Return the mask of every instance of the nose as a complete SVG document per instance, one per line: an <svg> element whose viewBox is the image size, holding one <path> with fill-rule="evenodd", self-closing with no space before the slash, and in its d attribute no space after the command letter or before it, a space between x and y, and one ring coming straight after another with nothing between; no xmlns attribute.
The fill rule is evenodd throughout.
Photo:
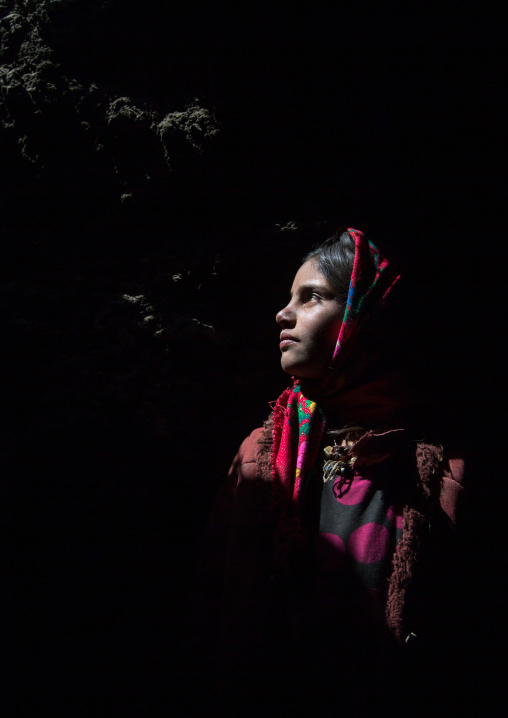
<svg viewBox="0 0 508 718"><path fill-rule="evenodd" d="M276 314L276 322L282 327L291 327L295 325L295 316L294 311L290 308L290 304L286 306Z"/></svg>

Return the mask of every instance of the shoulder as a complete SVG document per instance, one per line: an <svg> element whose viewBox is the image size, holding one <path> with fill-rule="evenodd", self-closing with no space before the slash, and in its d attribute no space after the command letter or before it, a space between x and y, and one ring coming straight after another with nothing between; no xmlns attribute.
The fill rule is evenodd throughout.
<svg viewBox="0 0 508 718"><path fill-rule="evenodd" d="M416 452L419 475L426 492L432 492L432 485L437 485L439 489L439 503L441 508L451 521L455 524L457 509L463 491L465 472L465 463L464 458L460 451L432 443L418 442Z"/></svg>
<svg viewBox="0 0 508 718"><path fill-rule="evenodd" d="M254 480L271 481L271 461L272 443L273 415L271 414L262 427L255 428L243 441L235 457L229 473L230 479L234 481L236 486L243 480Z"/></svg>
<svg viewBox="0 0 508 718"><path fill-rule="evenodd" d="M243 441L234 459L229 472L230 478L238 484L239 481L246 480L267 479L265 463L270 461L271 433L265 423L265 426L254 429Z"/></svg>
<svg viewBox="0 0 508 718"><path fill-rule="evenodd" d="M442 508L454 524L456 519L457 508L460 502L464 488L464 480L466 472L466 467L464 458L459 453L451 452L446 453L443 468L441 482L440 503Z"/></svg>

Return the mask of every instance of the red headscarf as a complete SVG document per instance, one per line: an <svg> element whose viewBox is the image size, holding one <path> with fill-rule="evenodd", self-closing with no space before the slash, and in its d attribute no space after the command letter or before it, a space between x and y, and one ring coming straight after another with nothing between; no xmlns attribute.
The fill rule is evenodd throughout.
<svg viewBox="0 0 508 718"><path fill-rule="evenodd" d="M372 242L366 239L361 231L347 228L355 243L355 256L345 312L329 368L316 385L307 386L305 381L293 378L293 385L284 391L275 404L273 416L272 476L282 491L287 515L298 515L306 479L315 462L327 420L358 421L358 413L367 422L387 420L399 402L393 399L391 378L382 371L380 376L375 367L377 356L365 343L375 322L399 278L391 265ZM366 284L365 277L374 277Z"/></svg>

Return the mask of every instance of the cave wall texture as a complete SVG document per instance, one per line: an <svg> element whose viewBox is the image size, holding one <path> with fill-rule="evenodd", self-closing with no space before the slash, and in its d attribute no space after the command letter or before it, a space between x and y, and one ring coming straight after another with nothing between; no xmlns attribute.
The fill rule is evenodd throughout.
<svg viewBox="0 0 508 718"><path fill-rule="evenodd" d="M2 245L2 307L5 341L2 504L5 512L8 622L13 638L4 659L8 684L19 689L34 715L75 714L79 705L113 716L120 703L139 715L154 715L193 688L184 655L197 536L219 482L243 436L262 421L287 381L279 370L275 312L284 302L298 258L337 226L349 224L390 243L404 258L409 278L408 313L413 319L414 362L467 444L492 441L502 373L500 323L492 304L501 300L501 234L496 209L503 195L501 154L505 141L499 114L502 48L499 11L467 2L438 10L381 4L369 14L337 2L332 9L269 9L133 0L0 0L0 118ZM482 504L489 507L499 488L494 482Z"/></svg>

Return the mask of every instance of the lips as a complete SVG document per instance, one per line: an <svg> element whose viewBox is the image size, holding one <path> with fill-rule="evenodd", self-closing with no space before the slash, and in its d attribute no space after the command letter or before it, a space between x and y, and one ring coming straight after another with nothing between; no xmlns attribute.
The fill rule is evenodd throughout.
<svg viewBox="0 0 508 718"><path fill-rule="evenodd" d="M284 331L280 335L280 342L279 346L282 351L297 343L299 340L288 332Z"/></svg>

